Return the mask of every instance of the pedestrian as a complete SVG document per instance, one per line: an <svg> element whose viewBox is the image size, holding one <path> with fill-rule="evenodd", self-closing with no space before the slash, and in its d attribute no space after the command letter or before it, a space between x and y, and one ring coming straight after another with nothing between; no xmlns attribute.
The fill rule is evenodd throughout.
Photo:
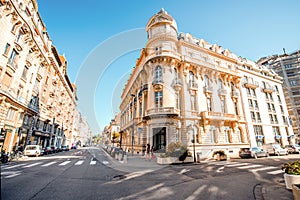
<svg viewBox="0 0 300 200"><path fill-rule="evenodd" d="M150 144L147 144L146 151L146 157L149 161L151 159L150 150Z"/></svg>
<svg viewBox="0 0 300 200"><path fill-rule="evenodd" d="M155 158L154 151L154 146L152 146L150 150L150 159Z"/></svg>

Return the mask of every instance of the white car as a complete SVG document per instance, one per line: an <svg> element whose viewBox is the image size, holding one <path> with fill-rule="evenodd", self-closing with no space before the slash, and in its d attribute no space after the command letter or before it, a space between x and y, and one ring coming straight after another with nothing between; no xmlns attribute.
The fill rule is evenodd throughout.
<svg viewBox="0 0 300 200"><path fill-rule="evenodd" d="M39 145L28 145L25 147L24 154L26 156L37 156L35 157L42 155L43 153L42 147Z"/></svg>

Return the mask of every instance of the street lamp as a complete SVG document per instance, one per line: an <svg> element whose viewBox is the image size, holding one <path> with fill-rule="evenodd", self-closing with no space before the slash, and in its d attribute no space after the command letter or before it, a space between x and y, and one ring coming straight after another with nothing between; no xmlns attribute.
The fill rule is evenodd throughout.
<svg viewBox="0 0 300 200"><path fill-rule="evenodd" d="M134 101L135 95L133 94L130 95L133 97L132 107L133 105L132 111L133 109L133 113L132 128L132 157L134 154L134 122L135 116Z"/></svg>
<svg viewBox="0 0 300 200"><path fill-rule="evenodd" d="M192 123L193 137L193 150L194 158L194 162L196 162L196 153L195 146L196 138L194 129L194 125Z"/></svg>

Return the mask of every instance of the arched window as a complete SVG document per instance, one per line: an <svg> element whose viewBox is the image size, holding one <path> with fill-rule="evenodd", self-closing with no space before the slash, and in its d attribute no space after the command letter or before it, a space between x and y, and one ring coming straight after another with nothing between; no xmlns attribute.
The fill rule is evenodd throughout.
<svg viewBox="0 0 300 200"><path fill-rule="evenodd" d="M158 65L155 69L155 81L162 81L162 68L159 66Z"/></svg>

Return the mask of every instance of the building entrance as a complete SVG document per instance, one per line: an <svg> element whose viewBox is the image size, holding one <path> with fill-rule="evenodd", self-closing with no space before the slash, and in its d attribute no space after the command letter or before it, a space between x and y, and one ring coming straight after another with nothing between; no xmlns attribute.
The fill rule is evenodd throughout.
<svg viewBox="0 0 300 200"><path fill-rule="evenodd" d="M153 131L153 143L154 151L160 151L165 152L166 148L166 127L162 127L160 128L154 128Z"/></svg>

